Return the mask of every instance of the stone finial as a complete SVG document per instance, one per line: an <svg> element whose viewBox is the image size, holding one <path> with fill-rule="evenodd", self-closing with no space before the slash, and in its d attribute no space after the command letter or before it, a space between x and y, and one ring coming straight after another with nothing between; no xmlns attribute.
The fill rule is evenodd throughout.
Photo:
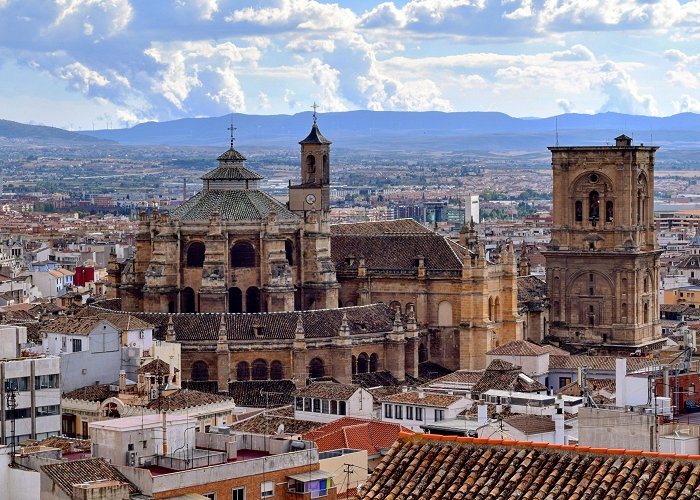
<svg viewBox="0 0 700 500"><path fill-rule="evenodd" d="M165 338L167 342L175 342L176 340L176 335L173 322L173 319L172 315L169 315L166 333L166 338Z"/></svg>
<svg viewBox="0 0 700 500"><path fill-rule="evenodd" d="M225 316L223 314L221 317L219 330L217 344L217 352L228 352L229 348L228 343L227 332L225 320Z"/></svg>
<svg viewBox="0 0 700 500"><path fill-rule="evenodd" d="M351 332L347 315L344 311L343 315L340 328L339 331L339 336L342 337L349 337Z"/></svg>
<svg viewBox="0 0 700 500"><path fill-rule="evenodd" d="M358 258L358 269L357 273L358 277L362 277L366 276L367 269L366 266L365 257L361 254Z"/></svg>
<svg viewBox="0 0 700 500"><path fill-rule="evenodd" d="M254 316L251 323L251 328L253 332L254 337L257 338L262 337L262 329L260 321L260 319L258 316Z"/></svg>
<svg viewBox="0 0 700 500"><path fill-rule="evenodd" d="M418 327L414 309L411 307L407 307L407 315L406 330L409 332L418 332Z"/></svg>
<svg viewBox="0 0 700 500"><path fill-rule="evenodd" d="M304 342L305 340L305 335L303 323L302 316L303 315L299 314L297 320L297 322L295 332L295 341Z"/></svg>
<svg viewBox="0 0 700 500"><path fill-rule="evenodd" d="M418 277L424 277L426 274L425 261L425 257L422 255L418 255L417 258L417 273Z"/></svg>
<svg viewBox="0 0 700 500"><path fill-rule="evenodd" d="M212 236L222 235L221 222L221 216L219 210L215 210L211 212L209 219L209 230L208 235Z"/></svg>
<svg viewBox="0 0 700 500"><path fill-rule="evenodd" d="M403 327L403 322L402 322L400 310L396 309L395 315L393 323L393 328L394 332L403 332L404 328Z"/></svg>

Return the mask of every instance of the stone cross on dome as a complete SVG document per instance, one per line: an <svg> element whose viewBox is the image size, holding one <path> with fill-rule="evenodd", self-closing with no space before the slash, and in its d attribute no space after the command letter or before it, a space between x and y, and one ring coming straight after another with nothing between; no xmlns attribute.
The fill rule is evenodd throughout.
<svg viewBox="0 0 700 500"><path fill-rule="evenodd" d="M230 131L230 148L233 149L233 146L235 138L234 134L237 129L233 124L233 120L231 117L231 123L229 127L226 129Z"/></svg>

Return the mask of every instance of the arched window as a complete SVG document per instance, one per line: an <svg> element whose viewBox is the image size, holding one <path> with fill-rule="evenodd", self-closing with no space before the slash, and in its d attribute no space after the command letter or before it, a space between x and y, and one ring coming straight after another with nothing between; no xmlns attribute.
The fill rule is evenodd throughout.
<svg viewBox="0 0 700 500"><path fill-rule="evenodd" d="M207 363L203 361L197 361L193 363L191 371L191 380L196 381L205 381L209 380L209 376L208 367Z"/></svg>
<svg viewBox="0 0 700 500"><path fill-rule="evenodd" d="M324 183L328 183L330 178L329 171L329 160L328 155L323 155L323 179L322 179Z"/></svg>
<svg viewBox="0 0 700 500"><path fill-rule="evenodd" d="M313 358L309 364L309 377L313 379L314 378L319 378L325 376L325 370L323 361L319 358Z"/></svg>
<svg viewBox="0 0 700 500"><path fill-rule="evenodd" d="M649 321L649 305L648 303L644 303L643 308L643 321L644 323L648 323Z"/></svg>
<svg viewBox="0 0 700 500"><path fill-rule="evenodd" d="M443 327L452 326L453 322L452 313L452 304L447 301L441 301L438 306L438 326Z"/></svg>
<svg viewBox="0 0 700 500"><path fill-rule="evenodd" d="M268 380L268 366L267 362L263 359L256 359L252 364L252 380Z"/></svg>
<svg viewBox="0 0 700 500"><path fill-rule="evenodd" d="M236 268L248 268L256 266L256 255L255 248L248 242L242 241L236 243L231 249L231 267Z"/></svg>
<svg viewBox="0 0 700 500"><path fill-rule="evenodd" d="M418 352L419 358L419 363L422 363L428 360L428 356L427 349L423 343L422 342L419 346Z"/></svg>
<svg viewBox="0 0 700 500"><path fill-rule="evenodd" d="M497 321L501 321L500 299L499 297L498 297L497 296L494 302L494 320Z"/></svg>
<svg viewBox="0 0 700 500"><path fill-rule="evenodd" d="M582 202L579 200L575 202L575 221L578 222L582 222L583 218L583 207Z"/></svg>
<svg viewBox="0 0 700 500"><path fill-rule="evenodd" d="M275 359L270 365L270 380L282 380L284 377L284 373L283 366L281 362Z"/></svg>
<svg viewBox="0 0 700 500"><path fill-rule="evenodd" d="M196 241L190 244L187 249L187 256L186 263L187 267L199 268L203 267L204 262L205 258L205 246L202 242Z"/></svg>
<svg viewBox="0 0 700 500"><path fill-rule="evenodd" d="M195 294L193 289L187 286L181 293L181 302L182 304L181 309L183 313L192 313L196 312L196 305Z"/></svg>
<svg viewBox="0 0 700 500"><path fill-rule="evenodd" d="M240 313L243 311L242 306L242 292L238 287L233 287L229 289L229 313Z"/></svg>
<svg viewBox="0 0 700 500"><path fill-rule="evenodd" d="M260 292L259 288L255 287L249 287L246 292L246 313L256 313L260 312Z"/></svg>
<svg viewBox="0 0 700 500"><path fill-rule="evenodd" d="M285 240L285 254L287 261L290 266L292 266L294 262L293 253L294 255L294 250L292 241L288 240Z"/></svg>
<svg viewBox="0 0 700 500"><path fill-rule="evenodd" d="M494 316L494 307L493 298L489 296L488 305L488 319L493 322Z"/></svg>
<svg viewBox="0 0 700 500"><path fill-rule="evenodd" d="M236 377L237 381L246 381L250 380L250 367L249 363L245 361L242 361L237 364L236 369Z"/></svg>
<svg viewBox="0 0 700 500"><path fill-rule="evenodd" d="M314 156L309 154L306 158L306 171L308 175L307 178L309 179L313 179L313 175L315 172L315 166L316 160Z"/></svg>
<svg viewBox="0 0 700 500"><path fill-rule="evenodd" d="M589 326L594 326L595 322L595 313L594 306L589 304L588 313Z"/></svg>
<svg viewBox="0 0 700 500"><path fill-rule="evenodd" d="M599 194L596 190L589 192L589 220L594 227L599 219L600 205L600 201Z"/></svg>
<svg viewBox="0 0 700 500"><path fill-rule="evenodd" d="M357 372L360 373L367 373L369 370L369 358L367 354L367 353L362 352L358 357L357 362Z"/></svg>
<svg viewBox="0 0 700 500"><path fill-rule="evenodd" d="M614 206L613 201L609 200L610 201L606 201L606 210L605 221L609 223L613 221L614 211Z"/></svg>
<svg viewBox="0 0 700 500"><path fill-rule="evenodd" d="M357 372L357 360L356 356L352 355L351 360L351 371L352 375L355 375Z"/></svg>
<svg viewBox="0 0 700 500"><path fill-rule="evenodd" d="M649 280L648 276L645 276L644 278L643 285L643 289L644 293L647 293L649 290Z"/></svg>
<svg viewBox="0 0 700 500"><path fill-rule="evenodd" d="M372 373L378 371L378 367L379 361L378 354L374 353L370 355L369 364L369 371Z"/></svg>

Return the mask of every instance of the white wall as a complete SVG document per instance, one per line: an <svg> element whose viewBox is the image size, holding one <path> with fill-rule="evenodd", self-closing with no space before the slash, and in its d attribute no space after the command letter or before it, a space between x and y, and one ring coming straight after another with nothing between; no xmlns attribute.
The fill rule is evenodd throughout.
<svg viewBox="0 0 700 500"><path fill-rule="evenodd" d="M40 476L39 472L33 471L28 471L9 467L11 460L10 449L7 447L0 446L0 499L15 500L38 500L40 497Z"/></svg>

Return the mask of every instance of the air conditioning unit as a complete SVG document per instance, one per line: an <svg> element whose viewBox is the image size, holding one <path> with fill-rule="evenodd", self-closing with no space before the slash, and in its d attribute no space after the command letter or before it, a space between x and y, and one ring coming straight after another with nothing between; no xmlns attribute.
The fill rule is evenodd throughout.
<svg viewBox="0 0 700 500"><path fill-rule="evenodd" d="M126 465L128 466L135 467L136 465L137 453L134 451L127 451L126 456Z"/></svg>

